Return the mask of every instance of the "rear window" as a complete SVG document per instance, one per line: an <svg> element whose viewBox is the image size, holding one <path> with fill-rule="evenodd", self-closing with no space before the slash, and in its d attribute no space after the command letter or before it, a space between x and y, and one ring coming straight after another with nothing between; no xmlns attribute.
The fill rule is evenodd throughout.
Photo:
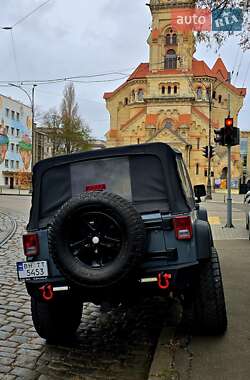
<svg viewBox="0 0 250 380"><path fill-rule="evenodd" d="M40 219L46 218L54 214L57 209L62 206L65 201L86 191L86 188L96 185L105 185L107 191L116 193L135 205L139 212L160 211L168 212L169 210L166 187L161 162L156 156L149 155L137 156L133 156L109 158L79 162L49 169L43 177L41 187L40 210Z"/></svg>

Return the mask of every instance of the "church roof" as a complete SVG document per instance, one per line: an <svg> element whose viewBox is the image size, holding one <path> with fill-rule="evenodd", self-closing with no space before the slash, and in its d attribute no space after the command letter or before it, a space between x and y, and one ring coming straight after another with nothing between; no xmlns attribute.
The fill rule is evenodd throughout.
<svg viewBox="0 0 250 380"><path fill-rule="evenodd" d="M207 77L216 78L220 81L230 90L241 96L246 96L246 88L238 88L233 85L229 82L230 78L230 74L227 70L224 63L221 58L218 58L213 67L211 68L202 60L198 60L193 57L192 71L185 72L186 75L194 75L194 77ZM164 75L168 74L173 75L183 74L183 71L179 69L173 70L160 70L153 74L149 69L149 63L141 63L133 72L129 77L126 82L119 86L116 90L112 92L108 92L104 93L104 98L105 100L109 99L117 93L123 88L132 80L139 79L146 79L150 75Z"/></svg>

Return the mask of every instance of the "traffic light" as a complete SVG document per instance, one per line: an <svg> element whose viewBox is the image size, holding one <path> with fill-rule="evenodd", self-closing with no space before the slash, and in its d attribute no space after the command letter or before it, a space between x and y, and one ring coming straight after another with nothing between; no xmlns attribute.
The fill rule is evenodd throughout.
<svg viewBox="0 0 250 380"><path fill-rule="evenodd" d="M213 158L215 155L215 148L216 147L212 146L210 148L210 158Z"/></svg>
<svg viewBox="0 0 250 380"><path fill-rule="evenodd" d="M238 128L234 127L234 119L230 117L229 117L225 119L225 129L224 127L225 133L225 140L224 138L225 145L229 146L233 146L241 144L240 143L240 132Z"/></svg>
<svg viewBox="0 0 250 380"><path fill-rule="evenodd" d="M210 147L206 146L202 148L203 154L204 157L207 158L209 157L209 148Z"/></svg>
<svg viewBox="0 0 250 380"><path fill-rule="evenodd" d="M216 143L223 146L225 145L225 128L222 128L214 131L215 135L215 140L214 138L215 143Z"/></svg>
<svg viewBox="0 0 250 380"><path fill-rule="evenodd" d="M234 119L229 117L225 119L225 137L224 139L225 145L230 146L232 146L233 141L234 125Z"/></svg>

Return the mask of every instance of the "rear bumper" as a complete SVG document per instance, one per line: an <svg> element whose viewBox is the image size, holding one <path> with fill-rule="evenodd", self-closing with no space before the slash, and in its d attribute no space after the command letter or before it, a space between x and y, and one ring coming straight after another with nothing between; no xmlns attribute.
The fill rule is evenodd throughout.
<svg viewBox="0 0 250 380"><path fill-rule="evenodd" d="M66 294L71 294L80 298L85 302L89 302L100 303L105 300L112 300L117 301L125 299L128 300L138 296L143 297L157 295L167 295L171 292L180 293L194 286L198 267L198 262L189 265L181 266L174 266L163 269L162 267L144 270L135 278L128 279L123 283L118 286L116 285L111 288L102 288L94 289L82 288L71 284L62 278L51 278L41 281L26 281L26 287L29 295L42 300L43 298L43 290L44 286L49 285L53 291L53 296L55 297Z"/></svg>

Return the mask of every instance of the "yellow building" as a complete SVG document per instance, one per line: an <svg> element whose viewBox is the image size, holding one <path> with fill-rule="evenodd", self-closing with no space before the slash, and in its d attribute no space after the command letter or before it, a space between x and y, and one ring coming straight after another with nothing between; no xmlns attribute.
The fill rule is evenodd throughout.
<svg viewBox="0 0 250 380"><path fill-rule="evenodd" d="M224 118L228 116L228 107L230 103L231 113L237 123L239 112L243 104L246 89L237 88L230 83L230 75L220 57L210 69L204 61L199 61L193 57L195 50L195 40L192 32L181 32L174 30L171 26L171 11L176 7L189 8L194 6L194 0L180 0L176 1L168 0L150 0L150 7L152 18L152 27L148 42L150 50L150 56L149 63L141 63L124 84L112 92L103 94L110 116L110 129L107 133L107 146L116 146L158 141L165 142L178 149L182 152L194 184L206 183L208 161L203 155L202 147L208 145L209 125L209 118L211 114L212 142L214 137L214 129L224 126ZM217 179L225 177L227 169L226 148L217 147L215 156L212 162L212 171ZM240 177L240 147L234 147L232 157L232 174L235 179ZM212 103L212 110L210 114L210 103Z"/></svg>

